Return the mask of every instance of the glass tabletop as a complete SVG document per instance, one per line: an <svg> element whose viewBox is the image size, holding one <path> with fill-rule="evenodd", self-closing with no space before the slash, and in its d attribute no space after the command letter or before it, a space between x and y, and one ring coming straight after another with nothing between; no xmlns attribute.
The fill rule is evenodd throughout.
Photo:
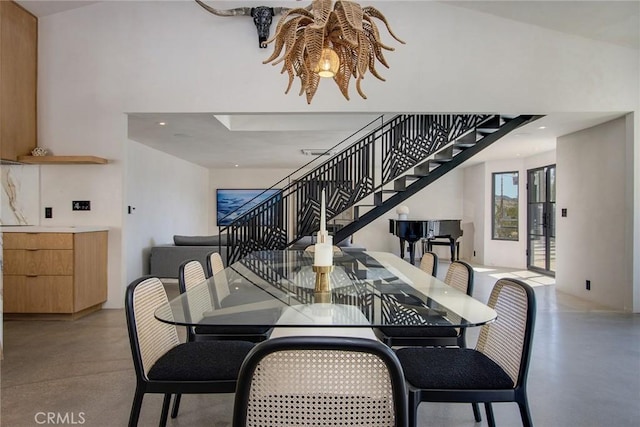
<svg viewBox="0 0 640 427"><path fill-rule="evenodd" d="M414 326L455 327L477 326L493 321L497 316L494 310L390 253L378 252L358 252L335 254L333 269L330 274L331 295L315 293L316 274L313 270L313 252L284 250L280 251L259 251L251 254L157 309L154 316L161 321L178 325L193 325L309 327L406 327Z"/></svg>

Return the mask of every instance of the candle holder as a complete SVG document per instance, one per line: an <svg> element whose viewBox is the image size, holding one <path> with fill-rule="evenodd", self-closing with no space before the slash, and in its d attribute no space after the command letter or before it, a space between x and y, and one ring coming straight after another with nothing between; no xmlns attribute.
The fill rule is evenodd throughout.
<svg viewBox="0 0 640 427"><path fill-rule="evenodd" d="M314 293L331 293L330 278L330 274L333 269L333 266L317 266L313 265L313 270L316 274L315 286Z"/></svg>
<svg viewBox="0 0 640 427"><path fill-rule="evenodd" d="M328 304L332 303L332 293L330 292L314 292L314 303L319 304Z"/></svg>

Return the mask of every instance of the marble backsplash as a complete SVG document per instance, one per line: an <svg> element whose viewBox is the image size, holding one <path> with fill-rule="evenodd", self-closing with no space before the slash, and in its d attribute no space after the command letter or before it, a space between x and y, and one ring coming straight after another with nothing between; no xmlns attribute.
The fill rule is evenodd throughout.
<svg viewBox="0 0 640 427"><path fill-rule="evenodd" d="M40 167L32 165L6 165L2 164L0 168L2 190L0 196L0 225L39 225L39 187Z"/></svg>

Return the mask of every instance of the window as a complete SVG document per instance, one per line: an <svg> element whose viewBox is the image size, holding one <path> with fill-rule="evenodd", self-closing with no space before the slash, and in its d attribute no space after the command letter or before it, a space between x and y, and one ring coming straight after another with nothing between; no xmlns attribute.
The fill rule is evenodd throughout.
<svg viewBox="0 0 640 427"><path fill-rule="evenodd" d="M492 207L492 239L497 240L512 240L516 241L519 239L518 232L519 202L518 204L518 172L502 172L492 174L492 192L493 196Z"/></svg>

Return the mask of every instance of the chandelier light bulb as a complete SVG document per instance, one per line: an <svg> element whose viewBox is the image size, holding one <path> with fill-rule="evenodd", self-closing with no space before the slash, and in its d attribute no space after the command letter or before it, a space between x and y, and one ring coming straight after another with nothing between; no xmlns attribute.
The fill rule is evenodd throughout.
<svg viewBox="0 0 640 427"><path fill-rule="evenodd" d="M333 49L329 47L325 47L322 51L321 57L319 61L314 70L320 77L333 78L337 74L339 67L340 63L339 58L337 54Z"/></svg>

